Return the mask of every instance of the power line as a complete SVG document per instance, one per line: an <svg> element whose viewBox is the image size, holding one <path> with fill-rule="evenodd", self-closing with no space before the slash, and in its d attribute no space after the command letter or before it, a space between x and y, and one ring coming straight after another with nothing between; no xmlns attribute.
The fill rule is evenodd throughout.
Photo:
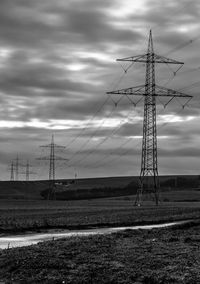
<svg viewBox="0 0 200 284"><path fill-rule="evenodd" d="M82 129L79 134L72 139L66 146L66 148L67 148L79 138L81 137L81 136L88 127L92 121L96 118L97 115L103 108L109 100L110 99L116 104L119 102L115 102L111 96L107 95L106 99L103 102L93 115L88 119L86 125ZM108 85L112 86L112 84L115 89L121 82L129 69L132 65L132 63L130 67L129 65L127 69L125 69L121 66L124 71L122 75L118 78L117 79L115 78L111 84Z"/></svg>
<svg viewBox="0 0 200 284"><path fill-rule="evenodd" d="M185 90L183 91L187 90L187 91L191 89L200 85L200 81L196 81L198 82L191 83L191 84L179 89L180 90L182 91Z"/></svg>
<svg viewBox="0 0 200 284"><path fill-rule="evenodd" d="M172 53L179 51L179 50L184 48L191 44L200 38L200 35L198 35L198 36L183 43L172 49L167 53L166 52L166 56L167 56Z"/></svg>
<svg viewBox="0 0 200 284"><path fill-rule="evenodd" d="M116 105L119 102L114 101L112 97L107 97L105 101L103 103L92 116L91 116L86 125L76 137L75 137L67 144L67 148L79 138L82 136L83 132L88 128L89 124L93 121L96 116L106 104L110 98ZM114 87L115 87L120 84L122 80L127 73L128 70L133 66L134 62L133 62L126 68L125 68L119 63L124 72L123 73L118 80L114 85ZM168 52L167 54L169 54L179 50L185 47L189 44L193 42L199 38L199 36L195 38L195 39L187 41L187 42L180 45ZM180 67L175 71L174 71L170 68L168 63L166 63L167 65L173 73L173 76L170 78L168 80L164 85L165 86L171 82L175 77L177 73L182 66ZM80 148L80 150L75 153L71 158L74 158L75 155L80 153L80 151L84 146ZM84 145L88 144L87 143L87 140L86 142ZM179 74L181 73L180 71ZM128 95L127 97L129 98Z"/></svg>
<svg viewBox="0 0 200 284"><path fill-rule="evenodd" d="M105 157L100 160L100 162L104 161L106 159L110 156L111 157L114 153L117 149L117 151L123 149L123 145L124 146L131 142L132 141L133 141L132 137L129 137L126 141L122 142L116 149L108 154L105 154ZM99 166L99 161L96 163L91 165L95 168L98 167L100 167L103 165L101 164ZM164 108L156 115L160 115L165 109ZM140 132L138 136L137 134L138 138L140 135L142 138L142 132ZM140 143L141 142L137 143L138 144L134 146L136 146L140 144ZM104 166L105 165L108 163L103 163ZM114 159L117 159L115 156ZM110 164L110 161L109 162Z"/></svg>
<svg viewBox="0 0 200 284"><path fill-rule="evenodd" d="M112 159L106 162L102 163L99 164L99 160L97 163L93 164L92 163L92 168L99 168L104 166L110 164L119 159L123 156L127 154L131 151L132 151L132 147L131 149L125 149L123 153L122 151L117 157L112 157ZM130 137L126 140L126 141L122 143L119 147L114 150L114 151L123 149L123 145L124 146L130 143L130 142L134 140ZM108 154L104 154L107 156L100 160L100 162L101 162L110 157L115 153L113 151ZM164 122L163 124L157 127L157 130L159 130L168 125L171 122ZM138 141L136 144L132 145L133 146L136 148L137 146L141 145L141 141ZM180 111L177 112L177 115L184 111L183 107L182 109L181 107ZM142 139L142 132L140 132L139 135L136 136L139 137L141 136L140 140ZM160 115L163 110L162 110L157 114Z"/></svg>
<svg viewBox="0 0 200 284"><path fill-rule="evenodd" d="M76 163L80 163L79 164L84 161L101 146L109 139L121 128L123 124L123 119L118 126L112 130L110 134L108 136L104 137L104 139L97 144L94 148L84 155L85 156L76 162ZM126 141L121 144L117 149L119 150L124 146L129 143L132 139L130 138L129 137L130 141ZM105 155L107 156L100 160L101 161L102 161L108 158L108 156L112 155L112 153L109 153L111 154ZM94 167L98 166L99 162L99 161L98 159L98 162L91 165ZM164 104L161 102L160 102L164 107L165 109L166 105L167 104ZM182 105L180 106L184 107L184 104L181 104L179 100L178 102ZM129 117L129 115L131 111L128 113L128 117ZM160 111L159 113L156 115L160 115ZM132 100L131 102L134 104L134 103ZM127 98L129 98L128 95ZM127 119L127 118L125 119L126 121Z"/></svg>
<svg viewBox="0 0 200 284"><path fill-rule="evenodd" d="M97 110L89 119L87 122L85 127L83 128L82 128L81 132L70 141L66 146L67 148L79 138L88 127L91 122L93 121L96 116L102 109L106 104L108 101L110 97L108 95L106 99Z"/></svg>
<svg viewBox="0 0 200 284"><path fill-rule="evenodd" d="M88 159L88 157L92 154L101 146L116 133L117 133L122 126L125 120L127 120L127 119L132 111L132 109L131 109L128 114L127 116L124 120L121 120L119 125L112 130L109 134L110 135L108 135L101 140L93 149L86 153L82 159L78 160L79 165L84 161Z"/></svg>
<svg viewBox="0 0 200 284"><path fill-rule="evenodd" d="M110 112L107 115L101 122L94 132L92 134L82 145L79 149L79 150L74 153L69 159L71 162L75 157L76 156L81 153L81 150L85 148L86 145L88 145L92 138L97 134L99 130L103 125L108 118L112 115L116 107L116 105L114 105Z"/></svg>

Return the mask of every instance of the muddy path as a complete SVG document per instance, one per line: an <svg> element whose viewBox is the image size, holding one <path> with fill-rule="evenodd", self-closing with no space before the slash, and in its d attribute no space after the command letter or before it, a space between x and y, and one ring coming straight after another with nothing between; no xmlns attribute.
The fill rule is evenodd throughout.
<svg viewBox="0 0 200 284"><path fill-rule="evenodd" d="M45 232L34 232L23 234L16 234L2 235L0 238L0 249L6 249L10 248L27 246L36 244L40 242L46 242L44 241L54 240L62 238L67 238L75 236L75 237L80 236L78 237L85 236L98 235L102 234L104 235L118 232L126 230L140 230L138 229L147 230L158 228L164 228L172 226L177 226L187 224L191 222L191 220L183 220L185 221L180 221L164 223L159 224L143 225L126 226L114 227L109 227L93 228L82 230L73 230L59 229L55 229L49 230Z"/></svg>

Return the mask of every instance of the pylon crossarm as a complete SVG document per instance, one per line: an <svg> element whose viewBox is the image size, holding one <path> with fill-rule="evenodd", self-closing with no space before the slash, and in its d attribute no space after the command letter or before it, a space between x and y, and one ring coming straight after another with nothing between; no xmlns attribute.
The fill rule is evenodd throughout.
<svg viewBox="0 0 200 284"><path fill-rule="evenodd" d="M115 94L120 95L118 94L125 95L143 95L144 91L145 85L139 85L141 86L132 87L118 90L114 91L107 92L107 94Z"/></svg>
<svg viewBox="0 0 200 284"><path fill-rule="evenodd" d="M51 160L51 158L49 157L38 157L40 158L36 158L36 160ZM58 160L68 160L70 159L63 158L58 156L54 156L55 159Z"/></svg>
<svg viewBox="0 0 200 284"><path fill-rule="evenodd" d="M143 60L146 60L147 54L142 54L144 55L140 55L128 57L120 59L115 60L118 61L124 61L139 62L147 62ZM142 60L144 61L141 61Z"/></svg>
<svg viewBox="0 0 200 284"><path fill-rule="evenodd" d="M156 63L160 63L175 64L179 64L184 65L184 63L179 61L177 61L173 59L172 59L162 56L155 54L154 55L154 62Z"/></svg>
<svg viewBox="0 0 200 284"><path fill-rule="evenodd" d="M44 148L49 148L53 145L55 146L53 147L60 148L65 148L67 147L55 144L48 144L46 145L42 145L39 147Z"/></svg>
<svg viewBox="0 0 200 284"><path fill-rule="evenodd" d="M45 147L43 148L50 147L51 147L51 144L46 144L48 145L42 145L38 147L42 148Z"/></svg>
<svg viewBox="0 0 200 284"><path fill-rule="evenodd" d="M191 98L193 97L191 96L181 92L170 89L156 85L155 86L155 93L150 95L155 96L172 97ZM128 95L141 95L145 96L148 95L145 91L145 86L143 85L140 86L132 87L118 90L107 92L107 94Z"/></svg>
<svg viewBox="0 0 200 284"><path fill-rule="evenodd" d="M167 88L161 86L155 85L155 94L152 96L157 96L172 97L190 98L194 97L193 96L189 95L186 94L178 91Z"/></svg>
<svg viewBox="0 0 200 284"><path fill-rule="evenodd" d="M29 172L29 174L33 174L36 175L38 173L34 172ZM18 173L25 174L26 174L26 172L20 172Z"/></svg>
<svg viewBox="0 0 200 284"><path fill-rule="evenodd" d="M67 160L68 162L69 159L58 156L55 155L54 158L57 160Z"/></svg>
<svg viewBox="0 0 200 284"><path fill-rule="evenodd" d="M63 146L60 145L54 144L54 147L59 148L63 148L63 149L67 147Z"/></svg>
<svg viewBox="0 0 200 284"><path fill-rule="evenodd" d="M158 63L175 64L179 64L183 65L184 63L179 61L162 56L158 55L154 53L147 53L147 54L135 56L127 57L128 58L117 59L117 61L127 61L136 62L147 63L145 62L152 63Z"/></svg>
<svg viewBox="0 0 200 284"><path fill-rule="evenodd" d="M38 157L40 158L36 158L36 160L50 160L50 158L48 157Z"/></svg>

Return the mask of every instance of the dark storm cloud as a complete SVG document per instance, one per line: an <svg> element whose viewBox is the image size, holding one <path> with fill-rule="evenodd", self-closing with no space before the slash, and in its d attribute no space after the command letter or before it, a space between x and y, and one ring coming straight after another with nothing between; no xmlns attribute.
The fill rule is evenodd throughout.
<svg viewBox="0 0 200 284"><path fill-rule="evenodd" d="M33 63L29 62L29 58L27 53L20 50L13 53L7 62L7 64L4 68L0 80L1 90L9 93L15 95L22 95L27 96L27 93L37 96L40 93L34 92L34 89L38 90L42 90L44 94L51 96L52 93L56 91L64 91L63 96L67 91L72 92L90 92L91 88L90 84L84 83L74 82L68 79L70 72L62 69L64 68L55 66L53 62L49 62Z"/></svg>
<svg viewBox="0 0 200 284"><path fill-rule="evenodd" d="M93 5L93 1L74 2L70 2L70 6L67 2L63 3L63 1L41 3L40 1L34 1L34 3L30 1L17 1L13 2L7 1L2 1L0 14L1 18L0 23L0 32L2 43L25 47L30 47L35 46L39 48L43 45L45 46L57 43L67 43L67 39L66 36L73 34L74 39L85 45L95 44L97 43L130 40L130 38L138 39L141 36L136 32L117 29L112 26L110 19L106 14L106 10L109 6L109 1L101 5ZM69 47L72 43L68 42Z"/></svg>
<svg viewBox="0 0 200 284"><path fill-rule="evenodd" d="M114 27L109 19L105 14L98 11L81 11L73 10L75 11L70 11L69 15L65 16L67 17L66 21L66 25L76 33L84 36L86 40L92 43L100 43L101 46L103 42L107 44L110 42L113 44L120 41L124 42L132 42L133 40L137 41L141 37L138 33L134 31L121 29L121 30Z"/></svg>
<svg viewBox="0 0 200 284"><path fill-rule="evenodd" d="M147 2L148 4L144 20L147 24L149 26L154 30L162 35L164 41L164 35L161 31L161 29L165 28L165 34L171 30L173 39L173 30L176 30L178 24L184 23L185 24L191 24L194 20L194 22L198 19L199 15L199 2L194 0L190 1L186 0L181 2L176 0L175 2L174 0L168 1L163 1L151 0Z"/></svg>
<svg viewBox="0 0 200 284"><path fill-rule="evenodd" d="M23 96L27 98L27 111L24 107L24 112L23 119L30 118L33 114L48 118L55 116L55 118L61 118L63 113L61 109L65 108L69 116L72 113L87 114L91 105L95 105L96 99L91 97L87 99L88 93L95 93L98 89L88 83L75 81L70 79L73 75L70 71L65 70L63 64L73 63L73 54L71 53L73 49L77 50L77 44L81 44L79 50L83 50L87 47L87 51L95 51L94 46L102 46L103 41L107 44L114 41L119 41L123 42L130 39L138 39L140 36L137 32L121 30L115 28L106 14L106 10L112 3L94 5L92 1L88 1L76 4L59 1L56 4L52 1L45 1L43 4L39 1L17 1L13 3L3 0L0 15L0 37L3 46L8 49L11 53L4 66L1 76L1 91L10 96ZM79 107L76 103L74 108L69 101L67 109L61 102L61 107L56 108L57 104L48 104L48 98L59 98L64 97L76 100L77 97L83 96L84 92L86 95L86 103L82 101ZM79 62L91 67L91 73L94 68L105 68L108 63L103 63L97 59L89 58L90 59L80 58ZM46 109L41 111L43 104L39 97L46 98ZM32 101L31 108L28 106L29 102L29 98L35 98L35 105ZM62 49L66 50L65 54L63 59ZM61 54L57 51L61 46ZM23 110L19 110L18 115L22 117L19 113ZM42 105L38 110L38 104Z"/></svg>
<svg viewBox="0 0 200 284"><path fill-rule="evenodd" d="M141 12L137 12L131 5L128 10L128 14L119 13L123 5L130 5L129 1L105 0L107 1L81 0L56 1L52 0L18 0L14 1L2 0L0 14L0 99L1 103L0 112L1 121L18 122L24 123L23 128L20 123L17 127L3 128L3 133L0 142L6 153L10 151L9 160L15 151L21 151L26 155L35 151L36 146L50 141L52 131L56 134L58 141L65 144L78 134L81 141L76 141L77 145L71 145L74 152L92 134L97 143L107 137L111 136L95 154L99 157L113 150L112 155L123 156L123 150L127 160L131 156L138 155L137 149L130 149L129 144L123 149L112 149L110 143L123 143L127 137L141 135L142 129L143 103L138 106L138 110L128 122L124 120L128 114L130 101L123 99L118 105L115 111L111 114L114 103L119 99L115 97L106 101L104 94L109 88L116 73L118 77L115 83L115 89L140 83L144 83L145 69L136 64L133 75L131 68L122 81L128 77L124 83L120 81L124 70L113 62L117 58L146 53L148 29L152 27L155 44L155 49L158 54L165 55L170 51L169 56L179 60L184 60L188 64L198 66L198 49L194 48L192 53L187 54L188 47L177 50L177 46L184 46L185 42L196 44L199 40L193 41L196 35L194 31L188 32L180 31L180 27L195 25L199 20L199 1L167 1L147 0ZM196 152L195 142L198 138L198 119L191 128L189 123L171 124L166 127L158 129L159 135L166 135L174 142L173 146L182 141L184 148L187 143L192 143ZM171 86L177 89L199 80L197 73L190 75L186 73L174 78ZM192 94L194 90L197 95L193 101L193 108L189 108L178 114L183 120L190 116L199 117L198 102L198 88L186 90ZM64 120L73 121L69 128L62 130L52 128L56 125L56 120ZM105 119L109 123L110 118L122 121L113 137L112 132L118 126L110 120L111 126L107 127L101 122ZM178 108L173 104L168 106L168 114L175 115ZM167 81L166 77L172 74L163 73L159 70L157 74L159 80ZM39 122L37 127L30 124L34 118ZM188 156L194 157L193 152L188 149ZM46 128L42 123L49 123L50 127ZM95 114L93 125L90 120ZM3 154L2 163L6 160ZM86 125L86 130L80 133ZM163 146L164 141L158 143ZM12 145L16 145L12 150Z"/></svg>

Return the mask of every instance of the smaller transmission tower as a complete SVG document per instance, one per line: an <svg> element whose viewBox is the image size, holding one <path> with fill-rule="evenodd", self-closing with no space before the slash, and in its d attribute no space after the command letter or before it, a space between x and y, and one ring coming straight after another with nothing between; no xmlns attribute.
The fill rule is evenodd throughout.
<svg viewBox="0 0 200 284"><path fill-rule="evenodd" d="M15 167L15 180L18 181L19 175L19 159L18 154L15 160L14 158L15 164L13 164L13 170Z"/></svg>
<svg viewBox="0 0 200 284"><path fill-rule="evenodd" d="M31 171L30 168L33 166L31 165L30 164L28 159L25 165L23 165L25 168L25 172L21 172L24 174L25 174L26 178L26 181L29 181L30 177L30 175L33 175L37 173Z"/></svg>
<svg viewBox="0 0 200 284"><path fill-rule="evenodd" d="M26 170L26 181L29 181L30 172L29 168L30 169L29 161L27 159Z"/></svg>
<svg viewBox="0 0 200 284"><path fill-rule="evenodd" d="M10 181L14 181L14 163L12 160L10 170Z"/></svg>
<svg viewBox="0 0 200 284"><path fill-rule="evenodd" d="M50 144L39 146L43 148L48 148L50 149L50 153L49 156L45 157L37 158L39 160L44 160L49 161L49 190L47 198L48 200L52 200L55 199L55 183L56 167L55 162L59 160L69 160L55 155L55 149L63 149L66 147L64 146L58 145L54 143L54 135L52 135L52 139Z"/></svg>

